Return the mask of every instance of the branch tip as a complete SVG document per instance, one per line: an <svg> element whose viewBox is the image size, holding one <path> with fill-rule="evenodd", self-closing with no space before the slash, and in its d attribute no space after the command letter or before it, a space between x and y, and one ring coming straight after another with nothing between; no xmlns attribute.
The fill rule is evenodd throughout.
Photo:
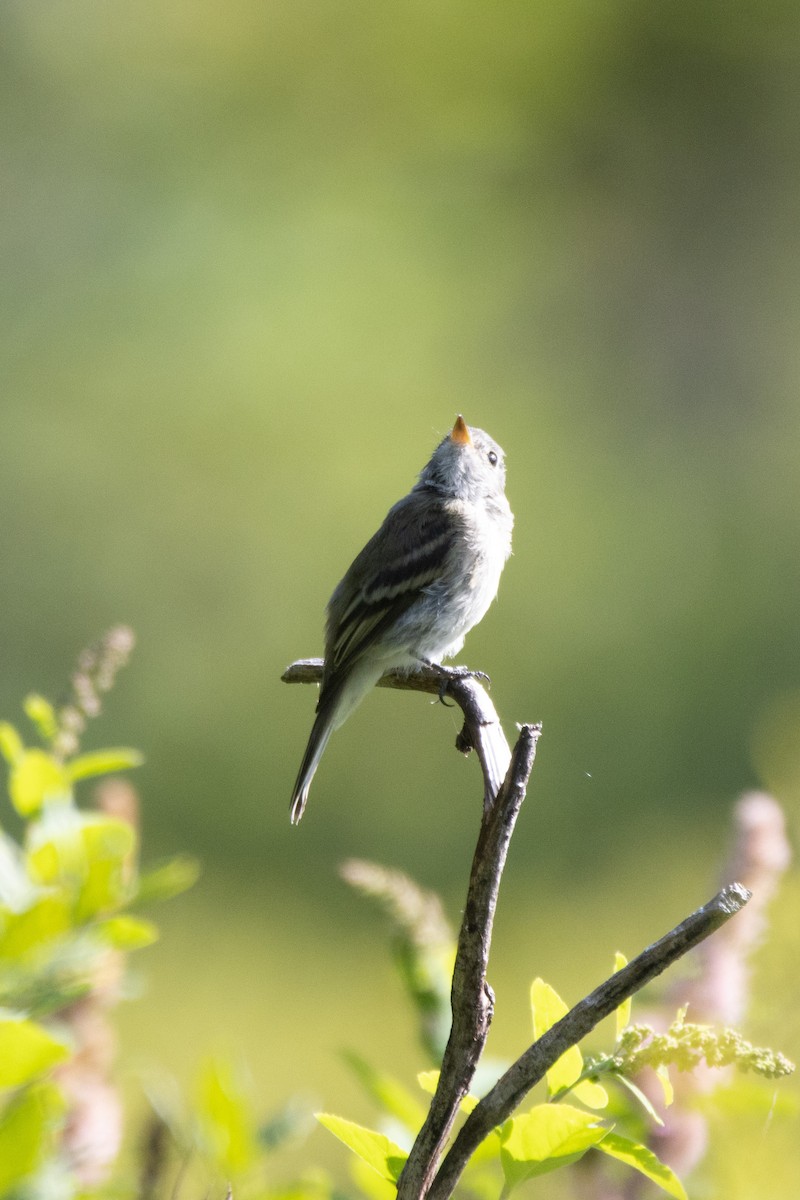
<svg viewBox="0 0 800 1200"><path fill-rule="evenodd" d="M724 887L715 899L721 911L729 915L733 915L739 911L748 903L752 896L752 892L741 883L735 882Z"/></svg>

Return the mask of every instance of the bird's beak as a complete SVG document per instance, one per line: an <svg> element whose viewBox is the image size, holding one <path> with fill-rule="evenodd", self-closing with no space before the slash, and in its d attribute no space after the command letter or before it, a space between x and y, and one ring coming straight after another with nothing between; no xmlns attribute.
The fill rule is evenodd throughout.
<svg viewBox="0 0 800 1200"><path fill-rule="evenodd" d="M471 445L472 441L469 430L462 417L459 413L451 434L451 440L458 445Z"/></svg>

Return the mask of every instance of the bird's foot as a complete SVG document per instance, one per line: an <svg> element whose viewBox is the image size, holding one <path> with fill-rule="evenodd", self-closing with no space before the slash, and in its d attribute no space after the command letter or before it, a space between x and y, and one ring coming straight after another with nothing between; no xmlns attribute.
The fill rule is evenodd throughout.
<svg viewBox="0 0 800 1200"><path fill-rule="evenodd" d="M471 669L465 666L447 666L422 659L423 664L435 672L440 677L440 684L438 694L439 701L449 707L445 698L448 686L451 681L470 678L485 682L489 687L491 683L490 677L484 672Z"/></svg>

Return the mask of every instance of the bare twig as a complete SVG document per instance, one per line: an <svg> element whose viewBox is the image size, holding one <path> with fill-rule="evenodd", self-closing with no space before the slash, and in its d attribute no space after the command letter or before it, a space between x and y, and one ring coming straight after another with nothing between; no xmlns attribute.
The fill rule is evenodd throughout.
<svg viewBox="0 0 800 1200"><path fill-rule="evenodd" d="M452 1025L439 1076L438 1085L425 1121L418 1134L398 1183L398 1200L413 1200L427 1193L462 1099L467 1093L487 1037L493 1013L494 997L486 977L496 901L509 843L533 765L540 726L523 726L504 782L492 806L485 809L474 857L455 963L451 993Z"/></svg>
<svg viewBox="0 0 800 1200"><path fill-rule="evenodd" d="M524 1052L479 1103L467 1119L450 1149L428 1193L428 1200L444 1200L451 1196L456 1183L473 1152L490 1131L507 1119L529 1091L558 1059L630 996L735 915L749 900L750 894L742 885L735 883L722 889L715 897L593 991Z"/></svg>
<svg viewBox="0 0 800 1200"><path fill-rule="evenodd" d="M461 672L444 675L434 668L422 667L410 672L386 672L378 685L450 696L464 713L464 726L455 744L462 753L476 749L484 777L484 806L458 944L451 991L452 1024L439 1075L439 1081L426 1120L418 1134L398 1184L398 1200L412 1200L425 1195L434 1176L460 1104L469 1087L486 1040L492 1017L494 996L485 980L498 890L514 825L524 798L541 726L523 725L512 755L490 698L477 679ZM285 682L318 682L322 673L322 659L296 661L281 676Z"/></svg>

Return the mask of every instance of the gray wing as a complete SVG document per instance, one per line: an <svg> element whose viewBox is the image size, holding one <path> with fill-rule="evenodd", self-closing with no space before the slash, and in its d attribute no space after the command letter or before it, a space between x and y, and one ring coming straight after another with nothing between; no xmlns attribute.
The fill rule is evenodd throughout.
<svg viewBox="0 0 800 1200"><path fill-rule="evenodd" d="M434 492L414 491L394 506L381 527L357 557L335 591L329 604L326 643L326 674L346 675L358 659L418 600L424 589L446 574L453 548L462 532L460 519Z"/></svg>

